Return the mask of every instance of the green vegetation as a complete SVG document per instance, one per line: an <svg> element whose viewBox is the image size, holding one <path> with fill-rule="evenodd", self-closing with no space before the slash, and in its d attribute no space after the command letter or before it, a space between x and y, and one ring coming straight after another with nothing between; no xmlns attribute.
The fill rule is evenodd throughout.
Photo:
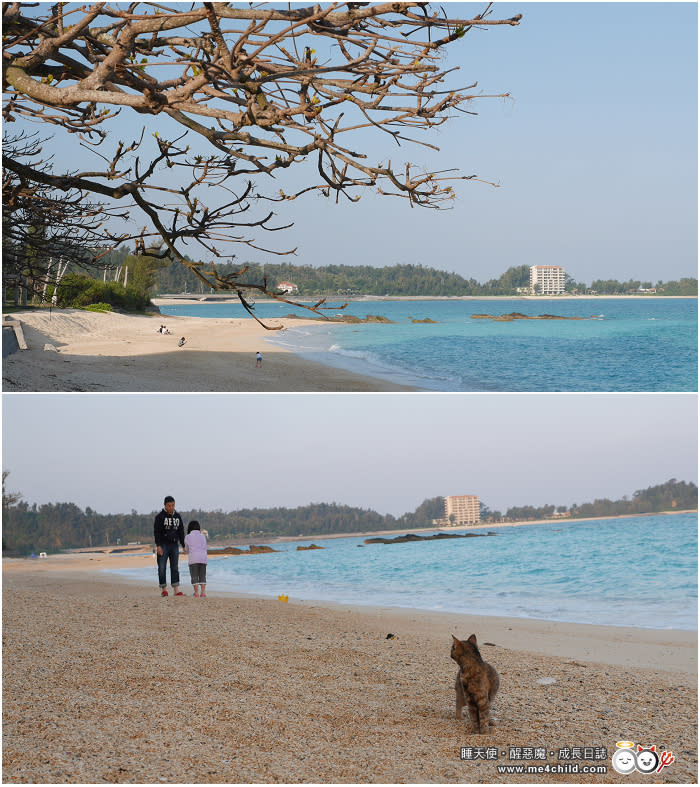
<svg viewBox="0 0 700 787"><path fill-rule="evenodd" d="M32 303L51 303L55 294L57 306L87 309L94 311L109 311L116 308L126 311L141 312L147 308L157 280L157 270L170 264L169 260L162 260L145 253L130 253L126 250L114 251L105 255L100 268L96 263L89 265L80 257L90 257L94 254L99 255L100 249L83 250L71 255L60 275L54 265L55 278L45 277L40 282L34 281Z"/></svg>
<svg viewBox="0 0 700 787"><path fill-rule="evenodd" d="M242 277L242 281L259 282L266 276L270 288L275 289L279 282L290 281L297 285L300 295L353 295L454 296L477 295L515 295L518 287L528 286L530 269L525 265L510 269L497 279L481 284L474 279L465 279L458 274L419 265L395 265L387 267L332 265L315 268L284 263L260 265L248 262L249 269ZM181 264L175 263L158 271L155 293L206 292L204 285ZM217 267L221 275L234 273L241 266L221 265Z"/></svg>
<svg viewBox="0 0 700 787"><path fill-rule="evenodd" d="M630 280L626 282L620 282L616 280L594 280L591 285L590 290L599 294L614 295L619 295L639 293L643 293L671 296L698 296L698 282L696 278L681 278L680 281L674 281L664 282L660 280L654 285L650 282L643 282L636 280Z"/></svg>
<svg viewBox="0 0 700 787"><path fill-rule="evenodd" d="M141 514L132 509L130 514L99 514L87 507L84 511L73 503L27 504L18 493L5 493L5 472L3 478L3 555L24 555L40 551L55 552L62 549L122 544L132 541L151 543L154 512ZM213 537L233 540L243 537L253 537L262 540L274 536L312 536L386 530L406 530L432 527L432 520L444 516L444 497L435 497L424 501L415 511L396 517L369 510L332 503L317 503L296 508L246 509L230 512L193 510L180 512L186 521L197 518ZM626 498L616 501L598 500L570 508L572 518L644 514L663 511L697 509L698 495L697 485L672 479L664 484L635 492L631 500ZM535 520L551 518L557 510L561 514L567 511L566 506L553 506L509 508L505 517L482 504L482 522Z"/></svg>
<svg viewBox="0 0 700 787"><path fill-rule="evenodd" d="M114 253L108 257L105 263L115 269L113 275L116 280L108 281L93 278L83 273L70 272L64 276L57 288L58 305L84 308L98 304L106 304L129 311L143 311L148 306L152 292L156 284L158 270L169 263L146 253L142 254Z"/></svg>
<svg viewBox="0 0 700 787"><path fill-rule="evenodd" d="M179 510L186 521L197 518L209 532L211 537L256 537L314 535L430 527L433 519L442 515L444 508L443 497L425 501L415 511L398 518L368 510L335 504L313 504L297 508L247 509L226 513L221 511ZM8 505L3 505L3 553L19 554L103 545L126 544L129 540L151 543L153 535L153 519L156 512L143 515L133 511L129 514L101 515L88 508L84 511L72 503L29 505L15 496Z"/></svg>
<svg viewBox="0 0 700 787"><path fill-rule="evenodd" d="M657 289L661 288L661 294L668 296L698 296L698 280L694 278L681 278L680 281L671 281L663 283L659 282Z"/></svg>
<svg viewBox="0 0 700 787"><path fill-rule="evenodd" d="M672 479L664 484L636 491L630 500L625 496L622 500L597 499L593 502L580 505L573 504L569 509L568 518L590 518L642 514L662 511L698 509L698 490L696 484L681 482ZM509 521L519 521L551 519L556 511L561 515L568 511L565 506L546 505L541 507L526 506L522 507L513 507L507 510L505 519Z"/></svg>
<svg viewBox="0 0 700 787"><path fill-rule="evenodd" d="M143 311L149 305L149 295L136 285L129 284L125 285L114 281L106 282L94 279L84 274L73 273L64 275L57 289L57 302L59 307L87 308L99 305L101 311L106 307L123 309L127 311Z"/></svg>
<svg viewBox="0 0 700 787"><path fill-rule="evenodd" d="M386 267L334 265L318 267L285 263L260 265L248 262L249 269L241 280L260 283L265 276L272 290L282 281L291 281L298 287L300 295L311 296L332 295L351 296L355 295L428 296L513 296L518 294L518 289L529 288L529 265L512 266L500 276L481 284L473 278L466 279L458 274L421 265L399 264ZM592 291L602 294L628 294L639 292L640 288L650 289L655 286L657 295L698 295L697 279L689 278L653 285L649 282L631 281L623 283L613 280L596 280L589 288L567 276L567 292L583 294ZM204 294L207 289L184 265L173 263L157 271L157 279L153 294L177 293L186 292ZM240 266L222 265L217 268L221 274L231 274Z"/></svg>
<svg viewBox="0 0 700 787"><path fill-rule="evenodd" d="M465 278L458 274L417 264L397 264L386 267L335 265L317 267L285 263L267 264L247 263L247 270L239 281L258 284L266 280L269 288L275 292L280 282L290 281L296 285L300 296L334 296L347 297L360 295L445 297L516 296L529 288L529 265L512 266L498 277L482 283L473 278ZM107 269L106 282L104 271L93 268L89 274L81 264L71 262L58 288L58 305L82 308L101 302L126 311L143 311L152 296L184 293L207 294L210 290L183 264L150 256L146 253L133 253L126 249L118 249L103 255L101 263ZM595 280L590 288L567 275L567 292L577 294L595 292L602 295L626 295L655 289L657 295L698 296L697 278L686 278L676 281L651 283L638 281ZM219 273L224 277L241 269L241 265L223 264L218 266ZM49 302L54 291L54 285L49 283L44 297Z"/></svg>

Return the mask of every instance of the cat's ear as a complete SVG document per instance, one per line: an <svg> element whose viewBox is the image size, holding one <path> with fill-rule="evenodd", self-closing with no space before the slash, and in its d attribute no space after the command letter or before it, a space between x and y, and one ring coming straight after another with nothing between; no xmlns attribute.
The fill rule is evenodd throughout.
<svg viewBox="0 0 700 787"><path fill-rule="evenodd" d="M477 645L477 642L475 634L472 634L468 639L467 641L475 645Z"/></svg>

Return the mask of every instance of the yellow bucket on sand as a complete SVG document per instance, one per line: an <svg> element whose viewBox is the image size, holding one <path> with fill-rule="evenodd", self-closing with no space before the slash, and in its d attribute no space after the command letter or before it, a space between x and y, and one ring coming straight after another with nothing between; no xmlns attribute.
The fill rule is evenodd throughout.
<svg viewBox="0 0 700 787"><path fill-rule="evenodd" d="M288 595L285 594L281 594L277 596L279 601L284 603L288 603L289 599Z"/></svg>

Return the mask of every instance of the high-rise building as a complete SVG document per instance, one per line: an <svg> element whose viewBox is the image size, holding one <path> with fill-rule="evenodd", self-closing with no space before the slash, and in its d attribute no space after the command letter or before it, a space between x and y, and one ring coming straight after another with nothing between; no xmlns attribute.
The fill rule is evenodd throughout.
<svg viewBox="0 0 700 787"><path fill-rule="evenodd" d="M565 293L566 281L565 269L561 266L536 265L530 267L530 288L532 292L537 292L544 295L558 295Z"/></svg>
<svg viewBox="0 0 700 787"><path fill-rule="evenodd" d="M436 522L444 526L449 525L458 526L478 524L480 520L480 504L479 497L474 495L445 496L445 515L443 520L436 520Z"/></svg>

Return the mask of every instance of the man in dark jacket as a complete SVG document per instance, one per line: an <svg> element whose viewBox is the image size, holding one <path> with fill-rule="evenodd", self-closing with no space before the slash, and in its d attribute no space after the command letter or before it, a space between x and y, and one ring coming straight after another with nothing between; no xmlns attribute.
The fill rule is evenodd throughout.
<svg viewBox="0 0 700 787"><path fill-rule="evenodd" d="M181 516L175 510L175 502L173 497L165 496L163 510L156 515L154 522L154 536L157 554L158 578L162 596L168 596L166 577L166 571L168 560L170 560L170 567L171 583L174 595L179 596L185 595L179 590L179 577L178 562L180 545L184 548L184 524Z"/></svg>

